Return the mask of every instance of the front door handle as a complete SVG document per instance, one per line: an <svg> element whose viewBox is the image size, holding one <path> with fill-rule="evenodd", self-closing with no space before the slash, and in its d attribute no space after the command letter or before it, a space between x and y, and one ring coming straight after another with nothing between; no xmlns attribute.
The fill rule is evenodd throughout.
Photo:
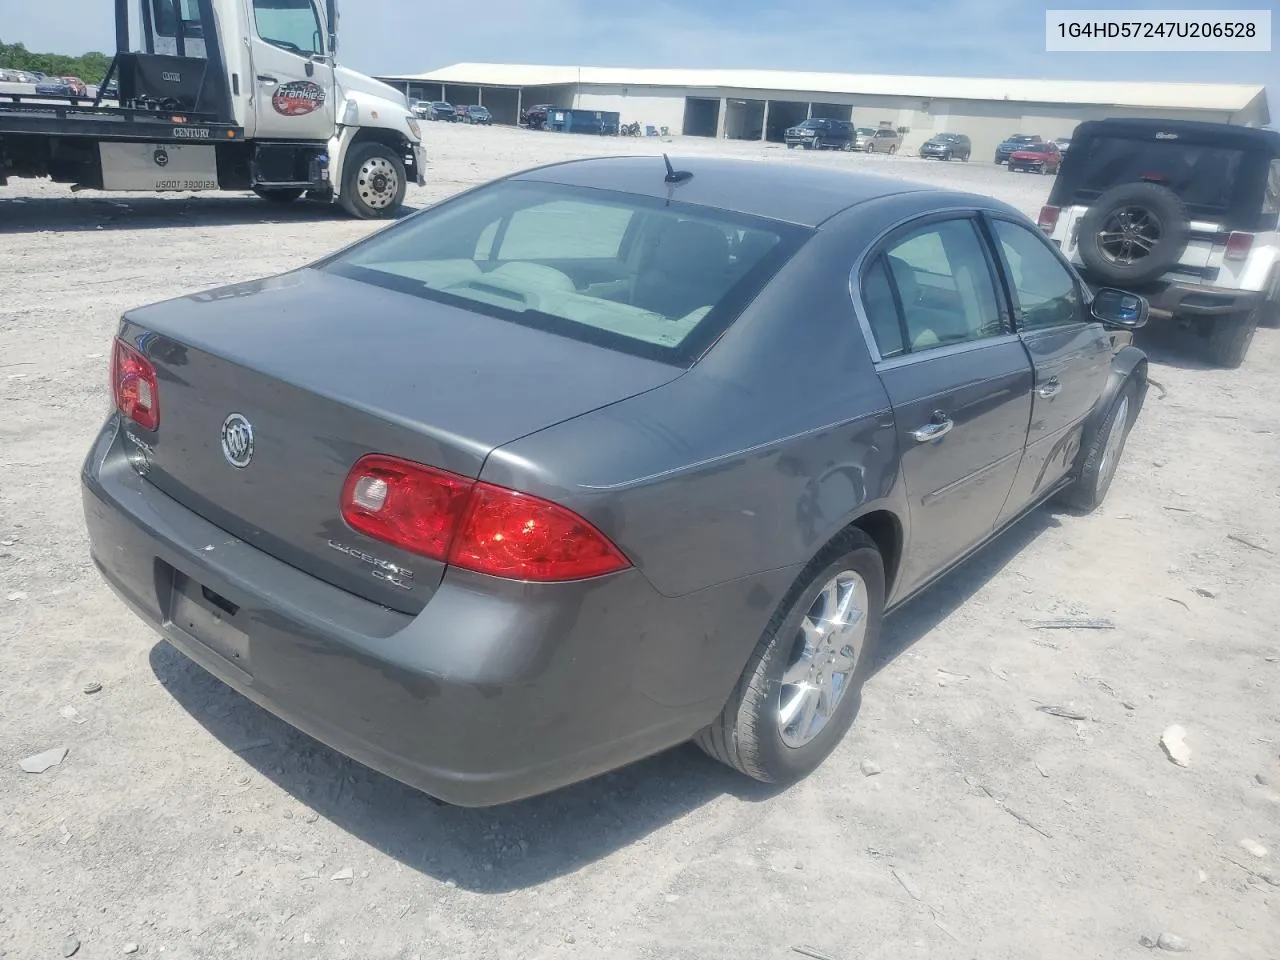
<svg viewBox="0 0 1280 960"><path fill-rule="evenodd" d="M935 412L930 423L911 431L911 435L917 442L924 443L936 440L944 436L951 431L954 425L953 421L942 412Z"/></svg>
<svg viewBox="0 0 1280 960"><path fill-rule="evenodd" d="M277 84L278 80L276 77L267 75L258 75L257 78L258 82L268 86L273 86Z"/></svg>
<svg viewBox="0 0 1280 960"><path fill-rule="evenodd" d="M1062 384L1055 375L1039 386L1037 393L1042 398L1048 399L1057 395L1062 390Z"/></svg>

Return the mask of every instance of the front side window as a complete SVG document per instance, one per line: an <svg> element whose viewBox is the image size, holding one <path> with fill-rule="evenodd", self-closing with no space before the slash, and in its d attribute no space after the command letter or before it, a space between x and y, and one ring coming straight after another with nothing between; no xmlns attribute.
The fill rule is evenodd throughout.
<svg viewBox="0 0 1280 960"><path fill-rule="evenodd" d="M936 222L917 229L890 243L863 279L862 298L872 330L883 358L904 352L915 353L939 347L980 340L1005 333L994 283L981 239L972 220L965 218ZM892 299L900 335L893 334L887 304ZM894 297L886 298L884 288L886 280ZM876 270L883 270L884 278L877 276Z"/></svg>
<svg viewBox="0 0 1280 960"><path fill-rule="evenodd" d="M634 354L683 365L695 358L722 332L810 233L806 228L628 194L516 180L501 182L455 199L377 235L321 264L321 268L363 281Z"/></svg>
<svg viewBox="0 0 1280 960"><path fill-rule="evenodd" d="M259 37L267 43L303 56L320 55L324 53L322 34L319 18L310 0L253 0L255 23Z"/></svg>
<svg viewBox="0 0 1280 960"><path fill-rule="evenodd" d="M1007 221L993 220L992 224L1018 305L1017 322L1019 329L1032 330L1078 322L1082 316L1080 294L1073 277L1039 237L1027 229Z"/></svg>

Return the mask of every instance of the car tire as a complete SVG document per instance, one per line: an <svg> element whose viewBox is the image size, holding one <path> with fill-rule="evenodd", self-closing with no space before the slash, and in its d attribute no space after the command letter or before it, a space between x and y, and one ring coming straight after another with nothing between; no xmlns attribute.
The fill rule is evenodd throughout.
<svg viewBox="0 0 1280 960"><path fill-rule="evenodd" d="M719 717L696 737L697 744L710 756L752 778L766 783L790 783L809 775L835 749L855 719L861 703L861 690L874 665L885 599L884 563L877 547L865 533L855 528L841 535L806 567L772 617ZM824 633L818 622L829 620L846 598L845 589L853 593L852 607L861 606L861 615L855 622L851 615L847 633L829 628ZM824 721L818 724L824 698L830 703L832 686L825 684L823 669L834 670L833 656L850 664ZM784 707L797 707L789 724L781 717ZM814 712L807 709L811 700L816 701Z"/></svg>
<svg viewBox="0 0 1280 960"><path fill-rule="evenodd" d="M1080 465L1075 479L1057 498L1060 503L1080 512L1089 512L1097 508L1105 498L1113 479L1126 442L1141 405L1141 384L1132 377L1125 382L1112 399L1105 415L1098 427L1087 439L1087 446L1082 450Z"/></svg>
<svg viewBox="0 0 1280 960"><path fill-rule="evenodd" d="M1262 307L1258 306L1248 311L1217 317L1208 321L1207 353L1211 363L1226 369L1235 369L1241 366L1247 354L1263 312Z"/></svg>
<svg viewBox="0 0 1280 960"><path fill-rule="evenodd" d="M1087 270L1101 281L1125 288L1151 281L1161 276L1177 263L1189 240L1189 218L1182 200L1172 191L1158 184L1147 182L1131 182L1108 189L1092 202L1080 222L1077 250ZM1127 210L1140 212L1148 218L1149 226L1143 232L1151 247L1144 257L1126 263L1112 258L1100 244L1100 237L1111 225L1110 220Z"/></svg>
<svg viewBox="0 0 1280 960"><path fill-rule="evenodd" d="M346 158L342 179L343 183L340 202L344 209L359 219L386 219L396 215L404 199L407 182L403 161L390 147L380 143L367 143L354 146Z"/></svg>
<svg viewBox="0 0 1280 960"><path fill-rule="evenodd" d="M886 150L889 155L895 155L897 151L897 145L892 145Z"/></svg>
<svg viewBox="0 0 1280 960"><path fill-rule="evenodd" d="M281 204L294 202L300 198L305 190L301 188L254 188L253 192L262 199Z"/></svg>

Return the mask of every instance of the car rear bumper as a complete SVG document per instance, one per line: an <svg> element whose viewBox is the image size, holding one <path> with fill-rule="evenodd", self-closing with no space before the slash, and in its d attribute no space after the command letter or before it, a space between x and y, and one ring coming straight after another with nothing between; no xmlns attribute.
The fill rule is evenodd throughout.
<svg viewBox="0 0 1280 960"><path fill-rule="evenodd" d="M323 743L366 765L452 804L475 807L512 801L593 776L689 739L717 714L771 611L753 602L762 580L740 581L683 598L661 597L637 570L571 584L528 584L503 581L451 569L424 610L415 617L389 610L307 575L225 532L150 485L130 464L117 418L112 416L96 441L82 469L82 495L92 558L109 585L137 614L180 651L244 696ZM732 656L716 655L717 619L737 638ZM789 582L772 574L763 580L768 595L779 596Z"/></svg>

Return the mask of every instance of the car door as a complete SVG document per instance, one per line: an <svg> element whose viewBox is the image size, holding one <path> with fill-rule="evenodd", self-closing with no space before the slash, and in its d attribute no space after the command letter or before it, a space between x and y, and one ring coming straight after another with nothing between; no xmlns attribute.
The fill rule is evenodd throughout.
<svg viewBox="0 0 1280 960"><path fill-rule="evenodd" d="M334 68L327 50L322 16L313 0L251 0L250 42L255 88L252 135L260 139L311 140L327 141L335 131Z"/></svg>
<svg viewBox="0 0 1280 960"><path fill-rule="evenodd" d="M1027 450L1001 519L1007 520L1052 490L1071 470L1080 447L1084 423L1100 397L1109 376L1113 352L1110 333L1091 314L1078 278L1040 232L1004 217L992 216L986 220L1013 308L1016 328L1036 372Z"/></svg>
<svg viewBox="0 0 1280 960"><path fill-rule="evenodd" d="M930 579L990 535L1020 466L1031 410L1032 368L1026 352L1013 330L976 214L938 214L899 228L876 248L861 272L861 299L878 373L892 402L897 431L901 472L910 507L908 541L903 561L899 596Z"/></svg>

